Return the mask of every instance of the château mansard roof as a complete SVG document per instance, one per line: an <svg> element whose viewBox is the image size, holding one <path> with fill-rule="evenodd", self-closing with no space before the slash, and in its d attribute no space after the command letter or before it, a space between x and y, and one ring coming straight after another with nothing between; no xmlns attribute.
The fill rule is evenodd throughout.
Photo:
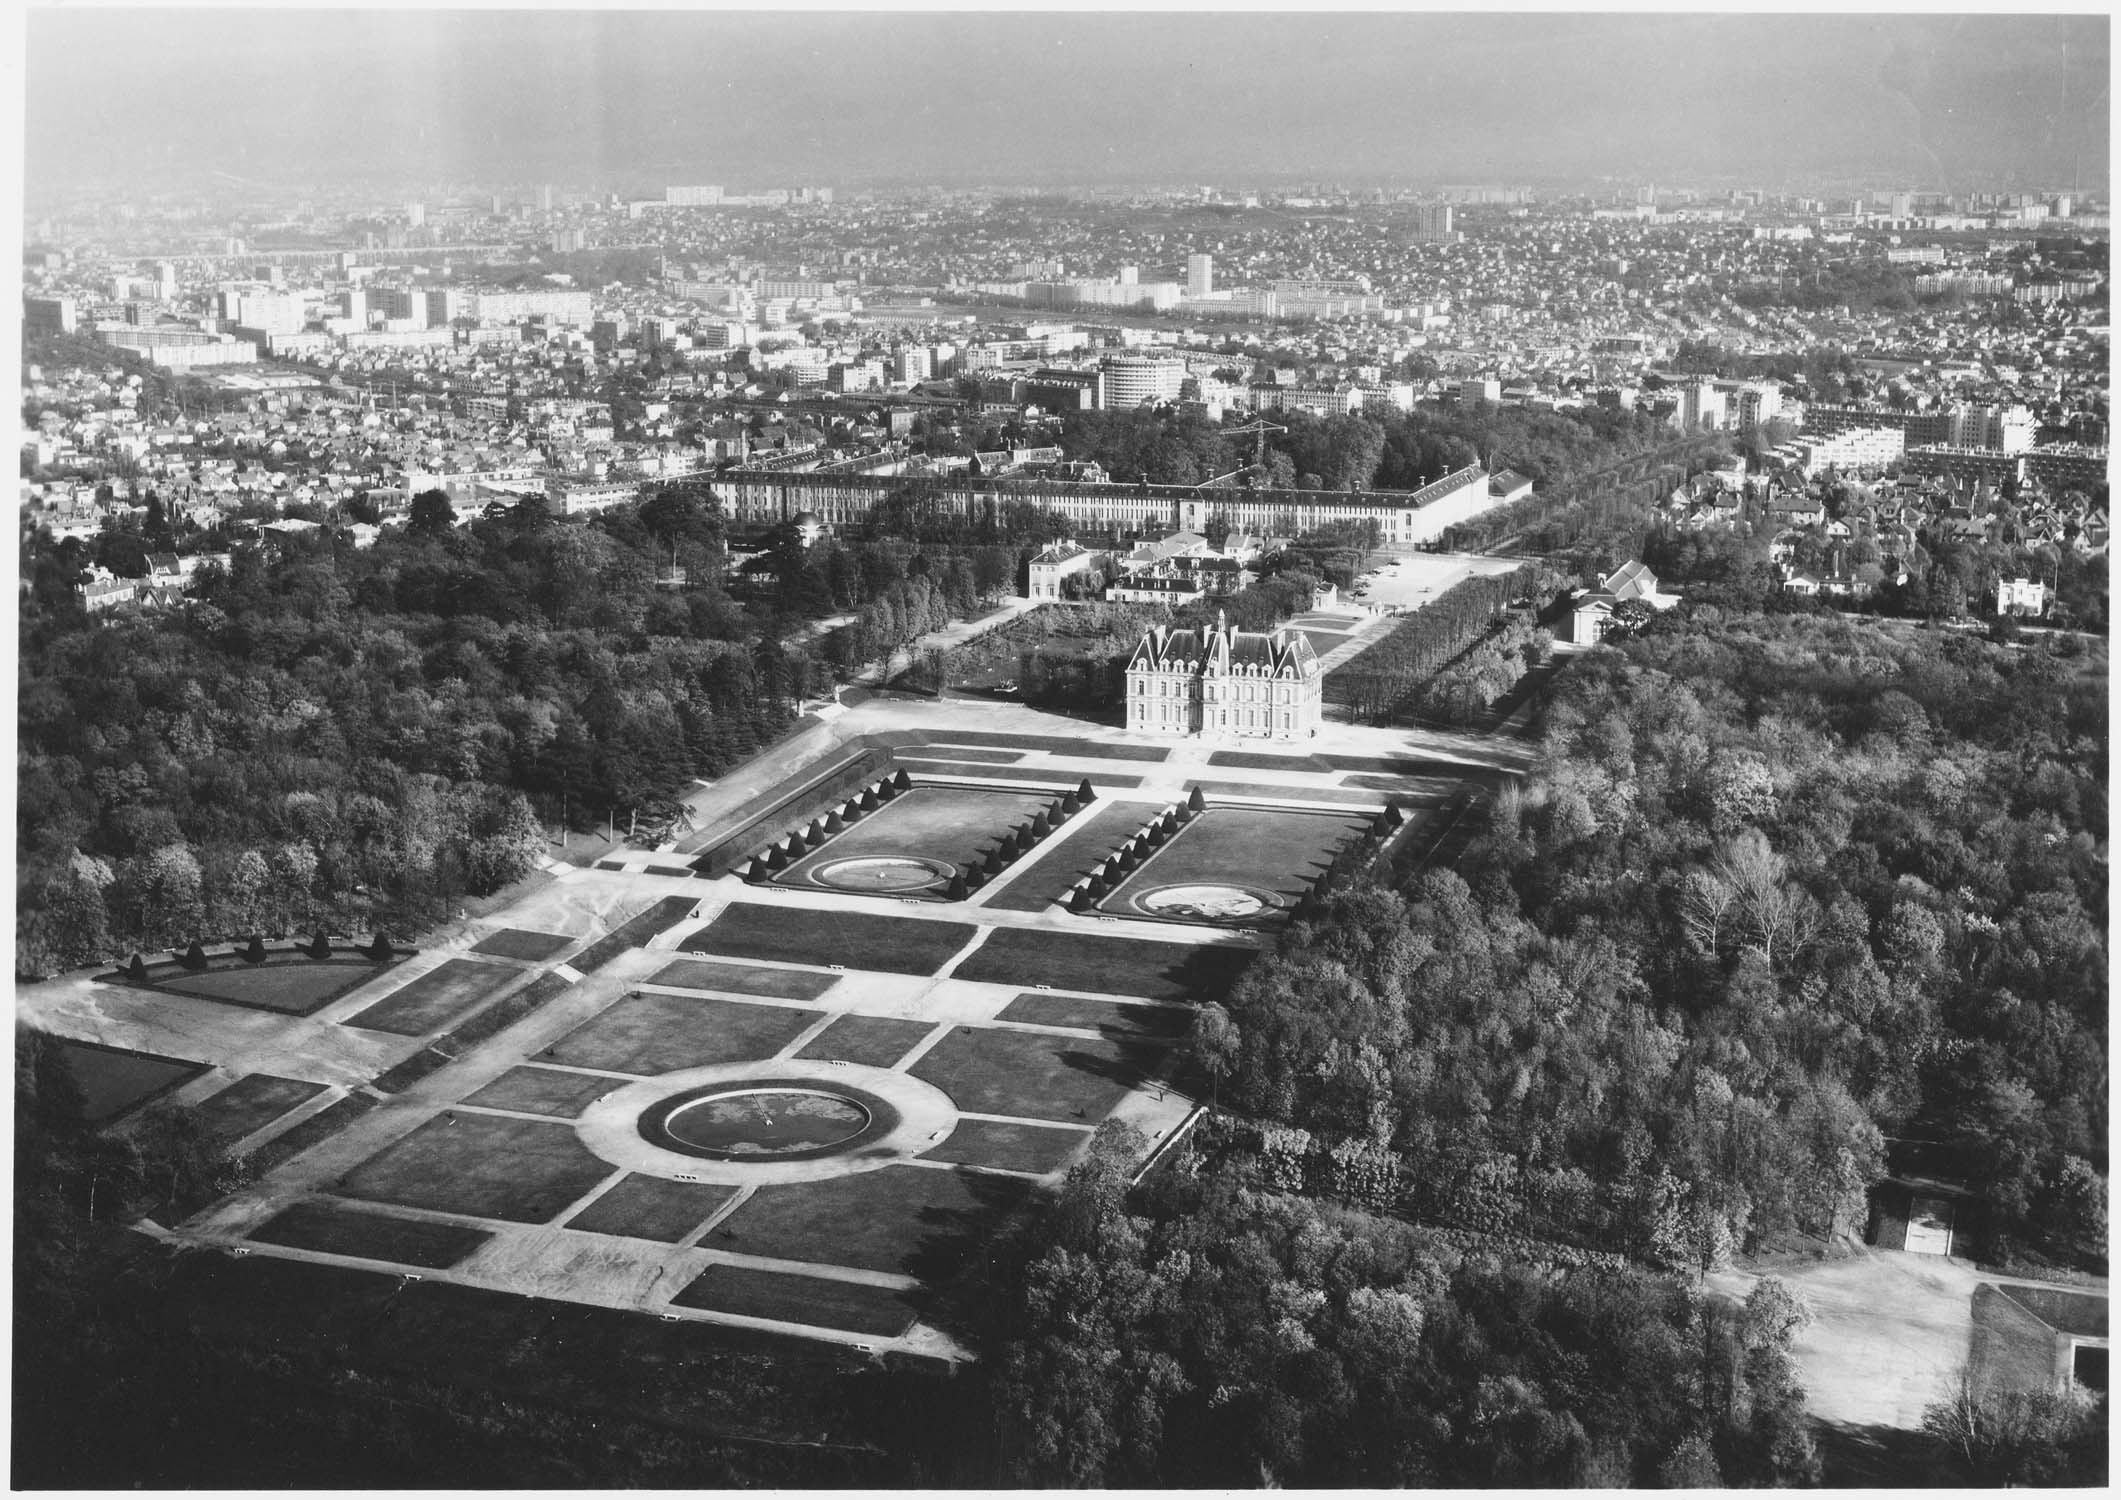
<svg viewBox="0 0 2121 1500"><path fill-rule="evenodd" d="M1217 626L1207 630L1156 628L1145 635L1128 662L1128 670L1239 672L1255 676L1304 678L1316 674L1317 658L1307 637L1284 628L1269 632L1250 632L1231 629L1219 612Z"/></svg>

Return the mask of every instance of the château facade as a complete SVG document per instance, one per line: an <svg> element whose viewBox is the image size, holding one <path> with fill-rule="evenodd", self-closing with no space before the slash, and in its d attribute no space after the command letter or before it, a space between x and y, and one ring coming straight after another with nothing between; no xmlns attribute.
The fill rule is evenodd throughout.
<svg viewBox="0 0 2121 1500"><path fill-rule="evenodd" d="M1139 643L1126 668L1127 727L1131 730L1175 735L1208 734L1279 740L1308 739L1316 734L1321 718L1323 674L1309 640L1295 631L1248 632L1231 629L1219 615L1216 627L1206 630L1154 628Z"/></svg>

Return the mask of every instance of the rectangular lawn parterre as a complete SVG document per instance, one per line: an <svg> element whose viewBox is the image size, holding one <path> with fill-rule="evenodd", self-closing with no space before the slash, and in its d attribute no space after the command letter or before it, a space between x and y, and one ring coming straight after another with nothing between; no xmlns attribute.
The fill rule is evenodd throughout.
<svg viewBox="0 0 2121 1500"><path fill-rule="evenodd" d="M1300 788L1262 786L1256 783L1205 779L1189 784L1198 788L1207 797L1222 796L1253 799L1269 803L1284 804L1292 801L1334 806L1356 806L1372 808L1416 800L1409 795L1321 786L1307 786Z"/></svg>
<svg viewBox="0 0 2121 1500"><path fill-rule="evenodd" d="M1134 904L1135 898L1165 886L1224 883L1270 892L1292 905L1326 871L1335 850L1358 839L1370 822L1367 816L1212 805L1181 830L1098 905L1101 910L1117 915L1147 914Z"/></svg>
<svg viewBox="0 0 2121 1500"><path fill-rule="evenodd" d="M899 1336L914 1322L918 1312L910 1291L723 1263L713 1265L670 1301L673 1306L774 1320L888 1338Z"/></svg>
<svg viewBox="0 0 2121 1500"><path fill-rule="evenodd" d="M936 1043L907 1072L945 1091L961 1112L1096 1125L1162 1061L1166 1048L1108 1036L1090 1037L960 1026Z"/></svg>
<svg viewBox="0 0 2121 1500"><path fill-rule="evenodd" d="M474 946L471 951L487 955L534 962L545 960L573 945L578 939L566 935L511 928L495 932Z"/></svg>
<svg viewBox="0 0 2121 1500"><path fill-rule="evenodd" d="M1088 872L1144 826L1159 809L1137 802L1104 802L1081 815L1038 855L1038 861L982 903L997 910L1040 912L1062 899Z"/></svg>
<svg viewBox="0 0 2121 1500"><path fill-rule="evenodd" d="M1007 985L1093 991L1156 1000L1180 1000L1218 997L1251 959L1251 950L1070 931L999 928L953 972L953 978Z"/></svg>
<svg viewBox="0 0 2121 1500"><path fill-rule="evenodd" d="M1211 753L1207 760L1208 766L1227 769L1282 771L1311 774L1327 774L1331 769L1323 760L1302 754L1294 755L1228 750L1219 750Z"/></svg>
<svg viewBox="0 0 2121 1500"><path fill-rule="evenodd" d="M341 1196L416 1208L525 1223L546 1223L619 1170L590 1153L569 1124L463 1112L444 1112L355 1168L333 1191Z"/></svg>
<svg viewBox="0 0 2121 1500"><path fill-rule="evenodd" d="M1024 752L1003 750L934 745L924 747L929 755L936 760L946 762L1005 765L1015 764L1025 759Z"/></svg>
<svg viewBox="0 0 2121 1500"><path fill-rule="evenodd" d="M688 1236L738 1193L733 1185L683 1182L635 1173L615 1184L567 1222L570 1229L674 1244Z"/></svg>
<svg viewBox="0 0 2121 1500"><path fill-rule="evenodd" d="M571 1119L577 1118L587 1106L622 1083L605 1076L528 1066L514 1068L488 1083L463 1101L466 1105Z"/></svg>
<svg viewBox="0 0 2121 1500"><path fill-rule="evenodd" d="M417 977L344 1022L355 1028L405 1036L422 1036L444 1027L523 975L520 969L463 958L453 958Z"/></svg>
<svg viewBox="0 0 2121 1500"><path fill-rule="evenodd" d="M932 975L971 940L977 930L969 924L851 912L828 913L736 901L704 929L686 938L679 946L686 951L734 957L844 966L881 972Z"/></svg>
<svg viewBox="0 0 2121 1500"><path fill-rule="evenodd" d="M820 848L773 878L780 884L806 888L830 888L816 878L816 871L844 859L885 856L913 856L941 862L956 871L979 861L1016 827L1029 821L1056 800L1055 796L983 789L921 785L913 788L834 835Z"/></svg>
<svg viewBox="0 0 2121 1500"><path fill-rule="evenodd" d="M1045 1175L1064 1167L1090 1137L1086 1131L1013 1122L962 1119L943 1143L923 1153L926 1158L978 1167Z"/></svg>
<svg viewBox="0 0 2121 1500"><path fill-rule="evenodd" d="M637 993L620 1000L538 1055L535 1061L643 1076L720 1063L770 1059L820 1019L817 1013L776 1004L735 1002L683 995Z"/></svg>
<svg viewBox="0 0 2121 1500"><path fill-rule="evenodd" d="M327 1085L255 1073L241 1079L194 1106L198 1118L210 1133L226 1141L240 1140L322 1092Z"/></svg>
<svg viewBox="0 0 2121 1500"><path fill-rule="evenodd" d="M279 957L257 966L237 960L220 959L215 967L202 972L178 971L153 978L154 986L182 994L296 1016L307 1016L387 971L390 966L361 959L310 960L294 956Z"/></svg>
<svg viewBox="0 0 2121 1500"><path fill-rule="evenodd" d="M1096 758L1161 764L1171 752L1164 747L1102 742L1080 737L1036 735L989 731L948 730L920 740L919 745L932 750L940 747L965 745L994 746L1080 758Z"/></svg>
<svg viewBox="0 0 2121 1500"><path fill-rule="evenodd" d="M1054 1026L1170 1040L1183 1035L1191 1028L1193 1012L1186 1008L1128 1003L1053 993L1027 992L1010 1001L997 1015L998 1020L1035 1025Z"/></svg>
<svg viewBox="0 0 2121 1500"><path fill-rule="evenodd" d="M143 1105L207 1071L205 1064L68 1039L57 1042L58 1051L83 1095L83 1118L90 1123L101 1123Z"/></svg>
<svg viewBox="0 0 2121 1500"><path fill-rule="evenodd" d="M807 1001L816 1001L839 980L840 976L819 971L767 968L705 960L678 960L659 970L645 982L663 986Z"/></svg>
<svg viewBox="0 0 2121 1500"><path fill-rule="evenodd" d="M1142 777L1113 772L1072 770L1053 766L992 767L950 762L909 754L899 756L899 764L909 771L971 779L983 779L1021 783L1044 783L1053 790L1045 795L1058 795L1087 779L1094 787L1114 789L1135 789L1141 785Z"/></svg>
<svg viewBox="0 0 2121 1500"><path fill-rule="evenodd" d="M1018 1179L897 1165L818 1181L763 1185L697 1242L701 1248L745 1255L892 1272L933 1280L952 1273L991 1232L1002 1215L1021 1202L1027 1185Z"/></svg>
<svg viewBox="0 0 2121 1500"><path fill-rule="evenodd" d="M849 1014L834 1020L825 1031L804 1045L796 1055L807 1060L831 1060L885 1068L893 1066L936 1027L932 1022Z"/></svg>
<svg viewBox="0 0 2121 1500"><path fill-rule="evenodd" d="M307 1201L286 1208L248 1236L254 1242L432 1269L452 1267L493 1237L491 1232L473 1227L371 1213L328 1202Z"/></svg>

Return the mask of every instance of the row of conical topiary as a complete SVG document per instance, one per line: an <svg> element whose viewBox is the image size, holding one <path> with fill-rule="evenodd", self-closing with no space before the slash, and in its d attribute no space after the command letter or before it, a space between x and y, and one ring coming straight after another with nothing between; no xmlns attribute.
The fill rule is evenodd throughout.
<svg viewBox="0 0 2121 1500"><path fill-rule="evenodd" d="M1069 909L1078 913L1087 913L1136 871L1180 830L1205 811L1205 800L1196 786L1188 798L1163 810L1102 861L1084 884L1075 888L1064 900Z"/></svg>
<svg viewBox="0 0 2121 1500"><path fill-rule="evenodd" d="M386 934L379 930L368 944L357 949L337 950L344 952L354 952L375 962L383 962L402 955L402 951L393 947ZM221 958L240 958L249 964L264 964L270 955L261 936L252 936L245 945L234 947ZM186 970L201 972L211 967L213 960L200 941L194 940L186 950L176 956L176 962ZM328 935L320 930L309 943L297 945L288 951L319 961L329 958L335 951ZM128 978L145 982L148 978L148 967L142 954L134 952L123 970Z"/></svg>
<svg viewBox="0 0 2121 1500"><path fill-rule="evenodd" d="M1332 892L1353 884L1361 876L1375 869L1387 846L1408 823L1404 808L1391 806L1376 814L1361 836L1338 850L1326 869L1296 903L1292 915L1300 920L1316 917Z"/></svg>
<svg viewBox="0 0 2121 1500"><path fill-rule="evenodd" d="M953 877L946 891L946 899L953 901L963 900L1027 854L1096 796L1086 777L1078 788L1040 810L1033 818L1011 830L977 864L970 864Z"/></svg>
<svg viewBox="0 0 2121 1500"><path fill-rule="evenodd" d="M881 778L791 833L784 839L769 844L743 869L742 878L753 883L763 883L816 850L834 836L913 788L910 778L902 767L889 777Z"/></svg>

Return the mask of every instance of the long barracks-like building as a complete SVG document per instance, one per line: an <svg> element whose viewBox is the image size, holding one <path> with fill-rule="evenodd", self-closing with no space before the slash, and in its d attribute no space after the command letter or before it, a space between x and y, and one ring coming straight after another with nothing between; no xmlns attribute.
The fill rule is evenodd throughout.
<svg viewBox="0 0 2121 1500"><path fill-rule="evenodd" d="M712 487L726 517L740 523L778 523L808 510L832 526L862 522L873 504L907 490L976 519L985 503L1026 502L1063 513L1077 527L1090 531L1201 531L1213 517L1221 516L1237 531L1290 537L1329 523L1351 520L1376 520L1384 545L1420 545L1500 502L1481 465L1470 465L1414 491L1330 491L1203 488L1192 486L1104 484L1037 478L923 477L730 469L715 477Z"/></svg>

